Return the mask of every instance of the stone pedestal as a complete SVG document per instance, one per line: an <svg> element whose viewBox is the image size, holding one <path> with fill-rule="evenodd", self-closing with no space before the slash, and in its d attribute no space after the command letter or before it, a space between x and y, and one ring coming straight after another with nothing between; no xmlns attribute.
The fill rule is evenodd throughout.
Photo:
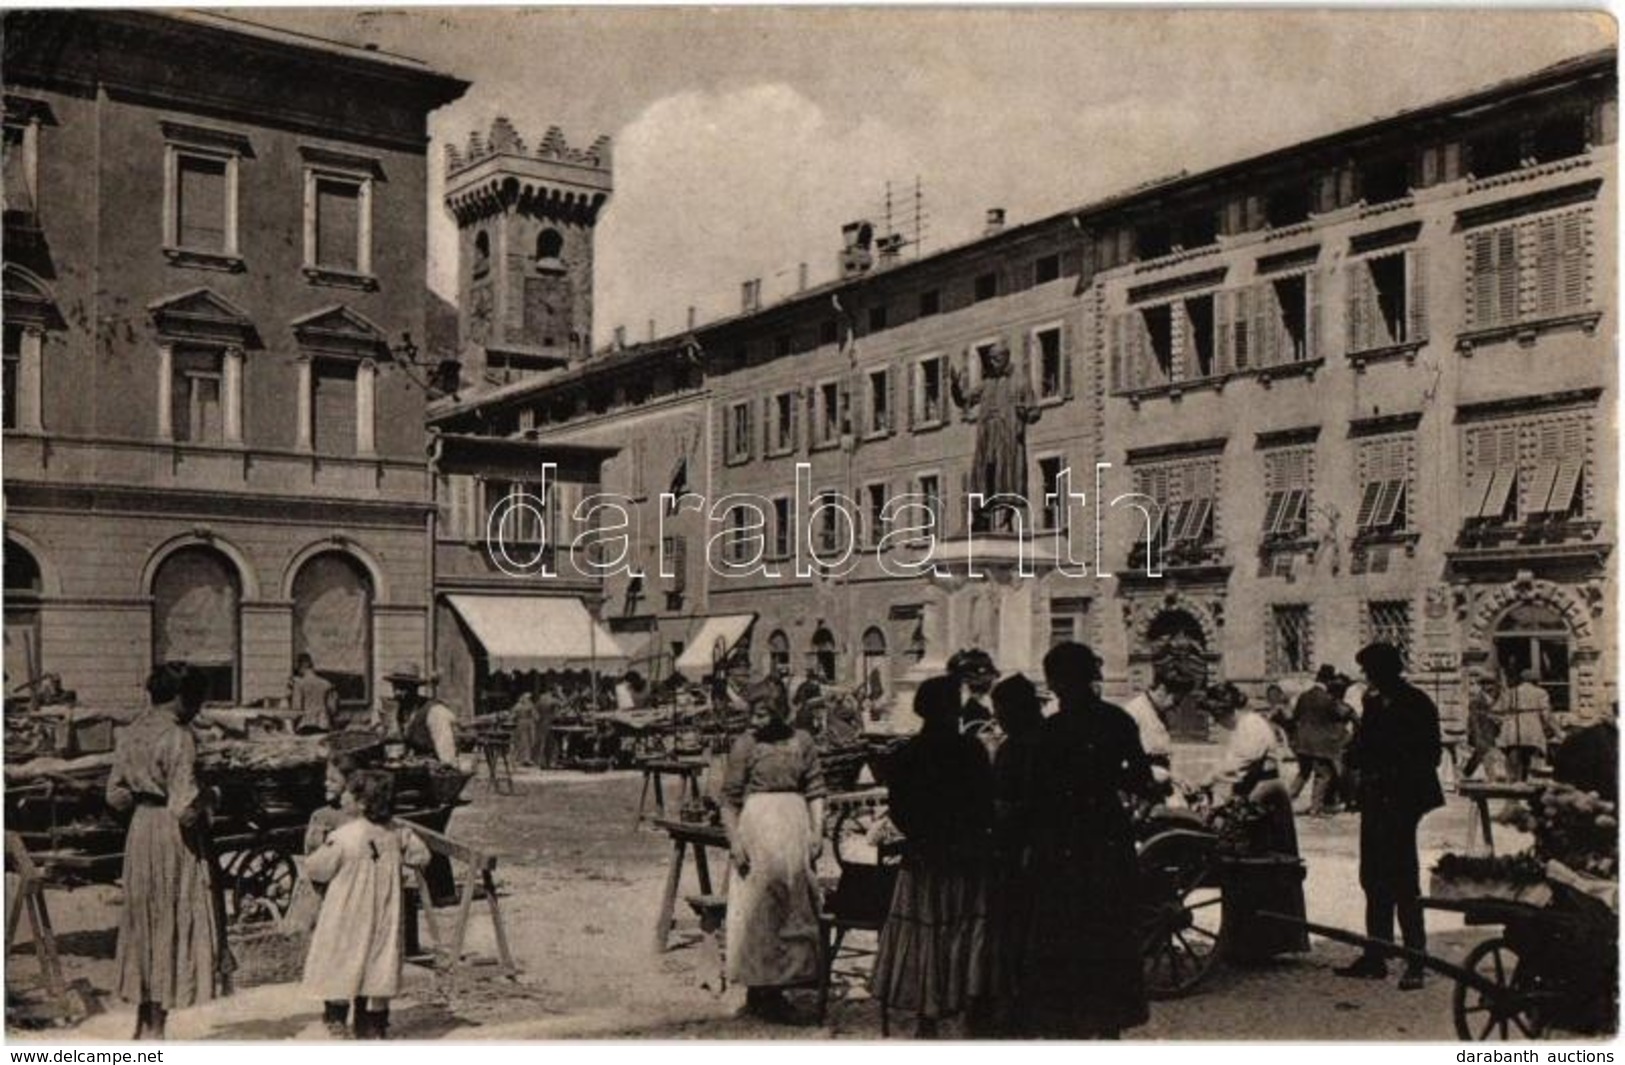
<svg viewBox="0 0 1625 1065"><path fill-rule="evenodd" d="M948 659L957 651L976 648L989 652L1002 676L1021 671L1036 682L1042 682L1042 658L1047 648L1048 604L1040 583L1057 565L1053 552L1030 540L984 533L971 538L938 542L933 558L937 572L929 580L923 623L927 654L896 683L897 700L889 724L895 731L914 731L919 725L911 710L914 692L925 679L945 673Z"/></svg>

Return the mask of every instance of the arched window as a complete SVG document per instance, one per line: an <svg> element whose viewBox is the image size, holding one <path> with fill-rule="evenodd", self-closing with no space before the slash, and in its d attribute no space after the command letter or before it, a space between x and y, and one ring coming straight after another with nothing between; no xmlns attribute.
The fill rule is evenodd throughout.
<svg viewBox="0 0 1625 1065"><path fill-rule="evenodd" d="M152 659L154 663L183 661L202 671L209 679L208 701L234 703L238 697L241 580L232 562L219 552L205 546L187 546L165 557L153 578L153 630Z"/></svg>
<svg viewBox="0 0 1625 1065"><path fill-rule="evenodd" d="M814 634L812 640L812 649L813 667L818 676L827 681L834 681L836 677L838 658L835 638L828 628L820 627Z"/></svg>
<svg viewBox="0 0 1625 1065"><path fill-rule="evenodd" d="M886 642L884 633L877 627L870 627L864 633L862 639L863 669L862 681L866 686L870 697L877 698L885 694L888 687L888 672Z"/></svg>
<svg viewBox="0 0 1625 1065"><path fill-rule="evenodd" d="M788 676L792 671L791 654L791 645L788 637L783 630L776 630L769 636L768 645L771 673L782 676Z"/></svg>
<svg viewBox="0 0 1625 1065"><path fill-rule="evenodd" d="M351 556L336 551L317 554L301 566L293 581L293 654L310 653L317 671L335 685L342 705L363 708L370 705L373 585L369 573Z"/></svg>
<svg viewBox="0 0 1625 1065"><path fill-rule="evenodd" d="M562 255L564 244L564 238L556 229L546 228L539 233L536 245L536 264L539 270L563 270Z"/></svg>
<svg viewBox="0 0 1625 1065"><path fill-rule="evenodd" d="M40 567L31 553L9 538L4 543L4 692L10 696L21 686L39 677L43 672L40 632L39 604L43 586Z"/></svg>
<svg viewBox="0 0 1625 1065"><path fill-rule="evenodd" d="M473 275L477 277L485 274L489 270L491 253L490 240L488 233L482 230L476 234L474 242L474 260L472 266Z"/></svg>
<svg viewBox="0 0 1625 1065"><path fill-rule="evenodd" d="M1494 638L1497 665L1507 685L1515 684L1525 672L1531 673L1534 681L1550 695L1553 711L1568 711L1571 706L1570 655L1570 630L1559 611L1545 603L1523 603L1513 607L1497 622Z"/></svg>

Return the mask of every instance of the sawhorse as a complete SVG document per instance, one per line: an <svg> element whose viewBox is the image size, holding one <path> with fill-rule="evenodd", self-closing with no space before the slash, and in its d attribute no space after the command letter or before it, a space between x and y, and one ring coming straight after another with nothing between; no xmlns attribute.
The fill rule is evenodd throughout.
<svg viewBox="0 0 1625 1065"><path fill-rule="evenodd" d="M64 978L56 941L44 895L45 881L18 834L8 831L5 835L5 873L16 878L9 891L10 897L6 920L5 949L7 959L17 945L16 934L25 912L29 921L33 950L39 962L42 986L48 996L47 1012L58 1017L76 1016L84 1012L83 1003L74 1003Z"/></svg>
<svg viewBox="0 0 1625 1065"><path fill-rule="evenodd" d="M492 923L499 964L505 975L512 976L519 972L511 954L499 906L494 876L498 857L421 826L409 823L410 828L418 834L432 854L443 856L453 863L454 873L459 865L463 866L456 912L449 936L443 935L433 911L433 895L422 869L413 870L424 919L427 925L439 968L454 968L464 962L467 927L476 896L483 893Z"/></svg>

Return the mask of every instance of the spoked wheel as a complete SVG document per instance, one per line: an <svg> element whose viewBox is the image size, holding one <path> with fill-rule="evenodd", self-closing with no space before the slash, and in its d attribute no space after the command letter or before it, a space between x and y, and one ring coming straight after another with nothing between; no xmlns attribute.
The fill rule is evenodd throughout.
<svg viewBox="0 0 1625 1065"><path fill-rule="evenodd" d="M1223 931L1222 897L1216 873L1213 837L1194 832L1173 830L1154 837L1143 845L1139 857L1142 898L1139 915L1146 992L1153 999L1177 998L1190 993L1209 975L1220 955Z"/></svg>
<svg viewBox="0 0 1625 1065"><path fill-rule="evenodd" d="M1495 994L1458 982L1453 989L1452 1007L1457 1038L1467 1041L1538 1039L1547 1025L1540 1011L1540 982L1504 937L1496 937L1477 944L1464 959L1462 967L1497 987Z"/></svg>
<svg viewBox="0 0 1625 1065"><path fill-rule="evenodd" d="M290 856L271 849L245 851L231 857L227 866L232 908L230 917L235 925L261 920L280 920L287 912L298 876L296 868Z"/></svg>

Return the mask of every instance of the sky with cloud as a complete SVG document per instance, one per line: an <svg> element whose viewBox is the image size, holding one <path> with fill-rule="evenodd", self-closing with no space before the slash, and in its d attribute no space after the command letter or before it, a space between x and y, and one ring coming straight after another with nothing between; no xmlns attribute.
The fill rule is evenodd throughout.
<svg viewBox="0 0 1625 1065"><path fill-rule="evenodd" d="M441 142L461 143L502 113L532 145L551 124L582 148L603 132L614 138L614 195L597 228L595 335L601 344L622 324L633 339L681 330L692 305L702 321L738 311L740 281L760 277L767 301L794 292L803 261L813 283L834 278L842 224L862 217L879 222L887 180L905 216L917 176L924 191L927 252L977 236L988 207L1005 207L1013 224L1082 204L1182 169L1196 171L1521 73L1616 42L1616 26L1605 14L1544 11L1089 10L1036 6L1021 8L579 8L239 9L240 17L413 56L475 83L464 98L431 116L430 283L443 296L454 297L453 225L441 207Z"/></svg>

